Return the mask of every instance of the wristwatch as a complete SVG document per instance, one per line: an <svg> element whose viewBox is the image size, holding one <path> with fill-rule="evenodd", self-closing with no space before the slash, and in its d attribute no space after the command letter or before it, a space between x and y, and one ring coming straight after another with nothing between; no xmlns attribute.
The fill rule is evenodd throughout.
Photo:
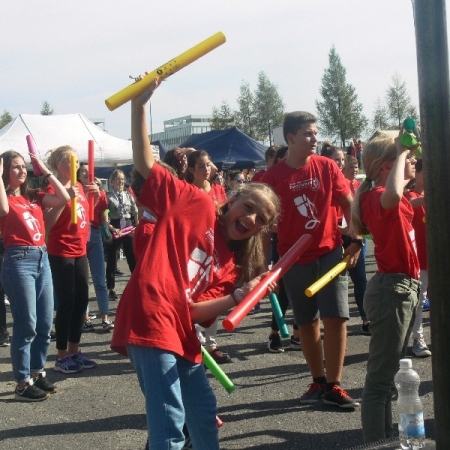
<svg viewBox="0 0 450 450"><path fill-rule="evenodd" d="M362 248L364 245L364 240L362 239L351 239L351 243L353 243L357 244Z"/></svg>
<svg viewBox="0 0 450 450"><path fill-rule="evenodd" d="M245 295L242 289L240 288L236 288L232 293L231 295L235 304L237 305L244 299Z"/></svg>

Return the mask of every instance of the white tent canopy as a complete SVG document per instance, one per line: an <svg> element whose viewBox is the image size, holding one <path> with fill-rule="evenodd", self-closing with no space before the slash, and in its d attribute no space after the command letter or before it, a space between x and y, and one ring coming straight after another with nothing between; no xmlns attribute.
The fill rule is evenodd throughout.
<svg viewBox="0 0 450 450"><path fill-rule="evenodd" d="M26 135L32 135L35 141L38 152L41 158L46 162L48 150L64 145L69 145L77 151L80 161L88 161L88 140L94 140L94 159L97 167L132 164L132 154L131 141L124 140L110 135L94 124L81 114L53 115L46 116L38 115L21 114L0 130L0 153L9 150L14 150L23 155L26 162L30 162L26 139Z"/></svg>

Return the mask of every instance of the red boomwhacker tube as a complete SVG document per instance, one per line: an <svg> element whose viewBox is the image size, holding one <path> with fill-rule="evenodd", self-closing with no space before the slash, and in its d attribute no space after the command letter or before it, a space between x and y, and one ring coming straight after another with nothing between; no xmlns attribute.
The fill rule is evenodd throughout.
<svg viewBox="0 0 450 450"><path fill-rule="evenodd" d="M88 144L88 182L90 183L94 182L94 141L89 139ZM90 221L94 221L94 213L95 203L94 194L90 193L88 198L89 202L89 215Z"/></svg>
<svg viewBox="0 0 450 450"><path fill-rule="evenodd" d="M270 283L278 280L295 262L298 258L309 246L312 242L313 239L311 235L305 234L298 239L298 240L286 253L272 268L269 272L233 310L222 322L224 328L230 332L240 323L251 310L267 293L267 288Z"/></svg>

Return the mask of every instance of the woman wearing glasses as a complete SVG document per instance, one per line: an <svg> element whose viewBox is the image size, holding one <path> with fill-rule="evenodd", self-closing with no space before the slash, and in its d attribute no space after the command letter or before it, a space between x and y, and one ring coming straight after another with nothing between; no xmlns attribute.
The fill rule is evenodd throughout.
<svg viewBox="0 0 450 450"><path fill-rule="evenodd" d="M246 183L246 179L244 173L241 171L231 171L228 173L227 180L227 194L229 195L233 192L237 191L242 185L242 184Z"/></svg>

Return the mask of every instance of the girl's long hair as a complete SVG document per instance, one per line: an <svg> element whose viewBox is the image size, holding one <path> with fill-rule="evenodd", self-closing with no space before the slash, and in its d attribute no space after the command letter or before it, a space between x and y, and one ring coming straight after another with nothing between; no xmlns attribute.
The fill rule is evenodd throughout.
<svg viewBox="0 0 450 450"><path fill-rule="evenodd" d="M280 213L280 203L279 199L273 190L268 185L261 183L251 183L242 185L236 192L233 192L231 198L242 196L250 197L254 194L258 194L264 197L273 204L275 211L274 217L271 220L259 233L247 239L241 240L234 240L229 242L229 247L234 253L235 261L239 274L235 284L241 285L262 273L265 268L265 264L263 246L263 238L265 234L270 232L272 227L276 222ZM218 213L218 220L223 223L223 217L229 209L229 204L228 202L219 208Z"/></svg>
<svg viewBox="0 0 450 450"><path fill-rule="evenodd" d="M12 160L16 158L20 158L24 161L23 156L19 153L13 150L5 151L1 156L3 160L3 173L2 177L4 185L6 191L9 187L10 181L10 169ZM26 198L31 202L36 201L39 190L30 188L28 184L28 175L24 183L20 187L20 195Z"/></svg>
<svg viewBox="0 0 450 450"><path fill-rule="evenodd" d="M362 214L360 198L361 195L371 190L375 182L377 182L383 163L396 160L397 154L396 146L393 138L385 134L381 134L368 142L362 155L363 162L363 166L366 172L366 179L360 186L357 191L352 206L352 226L354 231L359 234L368 234L367 226L362 222Z"/></svg>
<svg viewBox="0 0 450 450"><path fill-rule="evenodd" d="M185 176L185 180L190 184L193 184L194 180L194 174L189 170L190 168L195 169L195 166L198 160L202 157L208 157L211 161L211 159L208 153L204 150L199 150L189 154L187 158L187 164L188 164Z"/></svg>

